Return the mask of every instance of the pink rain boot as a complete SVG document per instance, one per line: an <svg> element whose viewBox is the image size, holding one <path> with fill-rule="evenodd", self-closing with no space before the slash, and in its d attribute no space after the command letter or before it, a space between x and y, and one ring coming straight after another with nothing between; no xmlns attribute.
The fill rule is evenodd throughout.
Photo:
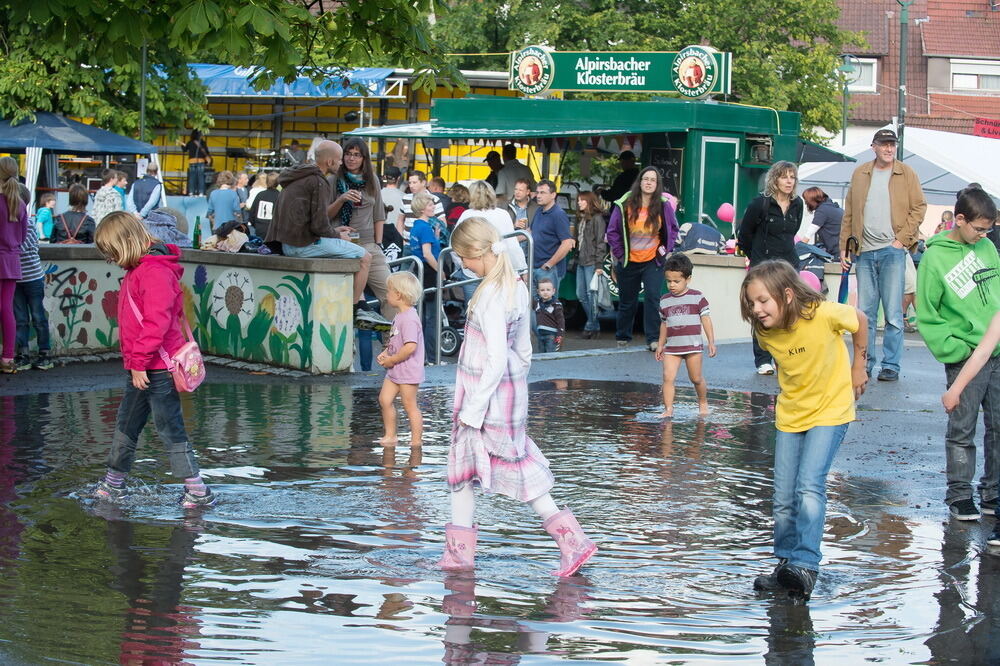
<svg viewBox="0 0 1000 666"><path fill-rule="evenodd" d="M597 550L596 545L585 536L578 522L569 509L564 509L545 520L543 524L544 529L553 537L561 551L561 560L559 570L552 572L558 576L572 576Z"/></svg>
<svg viewBox="0 0 1000 666"><path fill-rule="evenodd" d="M478 531L477 527L464 527L448 523L446 527L446 543L443 558L438 562L438 567L445 570L466 570L474 568L474 560Z"/></svg>

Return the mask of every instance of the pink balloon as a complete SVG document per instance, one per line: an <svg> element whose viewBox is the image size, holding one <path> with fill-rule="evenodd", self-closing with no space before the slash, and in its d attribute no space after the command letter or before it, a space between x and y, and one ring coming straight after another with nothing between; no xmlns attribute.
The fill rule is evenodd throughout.
<svg viewBox="0 0 1000 666"><path fill-rule="evenodd" d="M724 203L719 206L716 212L717 219L726 223L733 223L735 216L735 210L732 204L728 203Z"/></svg>
<svg viewBox="0 0 1000 666"><path fill-rule="evenodd" d="M821 292L822 288L818 277L810 271L802 270L799 274L800 279L817 292Z"/></svg>

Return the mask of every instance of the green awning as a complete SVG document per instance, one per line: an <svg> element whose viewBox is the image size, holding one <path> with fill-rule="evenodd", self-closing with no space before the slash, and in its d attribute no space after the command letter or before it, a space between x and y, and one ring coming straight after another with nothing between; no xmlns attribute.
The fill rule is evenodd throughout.
<svg viewBox="0 0 1000 666"><path fill-rule="evenodd" d="M797 152L798 156L797 163L801 164L809 162L856 162L855 158L836 151L816 143L800 138Z"/></svg>
<svg viewBox="0 0 1000 666"><path fill-rule="evenodd" d="M496 97L491 98L435 99L431 122L365 127L345 133L352 136L394 138L497 139L575 137L699 130L793 136L799 133L799 113L721 103L672 100L645 102L622 102Z"/></svg>

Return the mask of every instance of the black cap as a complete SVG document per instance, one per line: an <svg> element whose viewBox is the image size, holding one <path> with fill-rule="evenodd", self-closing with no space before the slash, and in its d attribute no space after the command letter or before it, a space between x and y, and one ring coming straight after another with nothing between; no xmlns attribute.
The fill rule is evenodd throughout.
<svg viewBox="0 0 1000 666"><path fill-rule="evenodd" d="M899 142L896 134L893 130L887 129L881 129L876 132L871 143Z"/></svg>
<svg viewBox="0 0 1000 666"><path fill-rule="evenodd" d="M491 159L491 158L495 158L499 160L501 159L500 153L495 150L492 150L487 153L485 160L484 158L484 163L488 163Z"/></svg>
<svg viewBox="0 0 1000 666"><path fill-rule="evenodd" d="M629 150L625 150L620 153L619 159L635 159L635 155L633 151Z"/></svg>

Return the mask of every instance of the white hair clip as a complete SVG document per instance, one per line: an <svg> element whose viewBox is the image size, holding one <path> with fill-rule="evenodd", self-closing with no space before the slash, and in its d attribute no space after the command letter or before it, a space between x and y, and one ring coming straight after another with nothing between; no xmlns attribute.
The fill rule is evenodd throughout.
<svg viewBox="0 0 1000 666"><path fill-rule="evenodd" d="M498 256L504 251L504 247L503 242L499 241L492 244L491 249L494 254Z"/></svg>

